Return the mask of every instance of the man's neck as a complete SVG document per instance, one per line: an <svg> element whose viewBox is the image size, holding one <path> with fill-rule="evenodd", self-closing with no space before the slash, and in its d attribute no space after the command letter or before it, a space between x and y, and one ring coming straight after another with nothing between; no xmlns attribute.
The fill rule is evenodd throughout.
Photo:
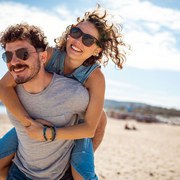
<svg viewBox="0 0 180 180"><path fill-rule="evenodd" d="M40 73L34 78L26 83L23 84L24 89L29 93L34 94L42 92L43 90L47 88L51 81L53 76L53 74L46 72L42 73Z"/></svg>

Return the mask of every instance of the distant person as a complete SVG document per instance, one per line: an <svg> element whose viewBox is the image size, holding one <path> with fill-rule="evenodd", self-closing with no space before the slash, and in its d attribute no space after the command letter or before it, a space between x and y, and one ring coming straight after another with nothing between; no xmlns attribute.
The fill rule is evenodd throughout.
<svg viewBox="0 0 180 180"><path fill-rule="evenodd" d="M137 129L135 125L129 126L129 124L127 123L125 123L124 128L126 130L137 130Z"/></svg>
<svg viewBox="0 0 180 180"><path fill-rule="evenodd" d="M124 127L124 129L128 130L132 130L131 129L128 124L127 122Z"/></svg>

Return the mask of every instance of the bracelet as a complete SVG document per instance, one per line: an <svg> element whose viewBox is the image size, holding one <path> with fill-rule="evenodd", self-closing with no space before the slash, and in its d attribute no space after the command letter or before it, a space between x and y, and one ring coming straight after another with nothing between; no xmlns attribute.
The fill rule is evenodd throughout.
<svg viewBox="0 0 180 180"><path fill-rule="evenodd" d="M51 139L51 141L54 141L56 137L56 129L53 125L51 128L50 126L52 136Z"/></svg>
<svg viewBox="0 0 180 180"><path fill-rule="evenodd" d="M45 125L44 124L43 131L43 136L45 141L49 140L48 139L46 135L46 131L48 127L49 129L49 126Z"/></svg>

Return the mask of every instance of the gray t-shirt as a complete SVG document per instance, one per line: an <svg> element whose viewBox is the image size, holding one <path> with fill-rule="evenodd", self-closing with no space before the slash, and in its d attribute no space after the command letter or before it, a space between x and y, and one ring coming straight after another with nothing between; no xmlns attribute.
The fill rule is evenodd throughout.
<svg viewBox="0 0 180 180"><path fill-rule="evenodd" d="M78 82L74 80L55 74L54 74L51 82L47 88L41 92L36 94L31 94L24 90L23 85L18 85L16 89L18 95L22 103L27 111L31 117L35 119L39 118L47 120L53 123L56 127L60 127L69 126L77 123L76 113L82 118L84 114L88 104L89 100L89 95L87 90ZM29 138L26 133L23 126L8 112L9 117L12 123L16 129L19 143L17 152L15 157L14 162L22 172L26 174L30 178L34 180L56 180L62 177L69 166L70 154L74 144L74 140L56 140L52 142L48 141L44 142L37 141Z"/></svg>

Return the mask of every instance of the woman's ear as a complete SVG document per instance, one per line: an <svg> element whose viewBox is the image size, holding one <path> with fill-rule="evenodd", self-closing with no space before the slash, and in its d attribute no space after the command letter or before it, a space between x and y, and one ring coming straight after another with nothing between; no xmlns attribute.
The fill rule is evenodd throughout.
<svg viewBox="0 0 180 180"><path fill-rule="evenodd" d="M98 55L102 50L102 48L99 47L98 50Z"/></svg>
<svg viewBox="0 0 180 180"><path fill-rule="evenodd" d="M94 54L94 56L98 56L99 54L102 50L101 48L97 48L94 52L93 56Z"/></svg>

